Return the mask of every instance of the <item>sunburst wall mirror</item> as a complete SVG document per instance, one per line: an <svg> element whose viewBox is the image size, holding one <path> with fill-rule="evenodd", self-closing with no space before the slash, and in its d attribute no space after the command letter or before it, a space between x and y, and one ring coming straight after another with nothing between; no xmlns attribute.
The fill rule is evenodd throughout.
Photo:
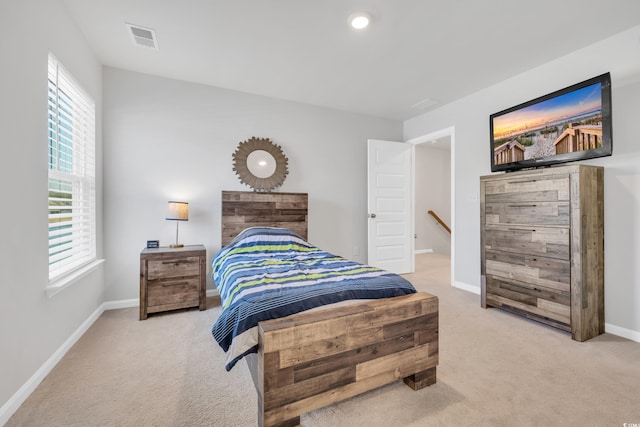
<svg viewBox="0 0 640 427"><path fill-rule="evenodd" d="M280 146L275 144L268 138L259 138L253 137L240 143L233 155L233 169L242 183L259 192L269 192L274 190L282 185L288 173L288 160Z"/></svg>

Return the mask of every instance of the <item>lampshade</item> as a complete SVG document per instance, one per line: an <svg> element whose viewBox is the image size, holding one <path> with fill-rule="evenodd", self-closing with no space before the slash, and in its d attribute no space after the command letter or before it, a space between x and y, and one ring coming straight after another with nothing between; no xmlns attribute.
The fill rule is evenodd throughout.
<svg viewBox="0 0 640 427"><path fill-rule="evenodd" d="M168 220L188 221L188 202L168 201L168 208L166 218Z"/></svg>

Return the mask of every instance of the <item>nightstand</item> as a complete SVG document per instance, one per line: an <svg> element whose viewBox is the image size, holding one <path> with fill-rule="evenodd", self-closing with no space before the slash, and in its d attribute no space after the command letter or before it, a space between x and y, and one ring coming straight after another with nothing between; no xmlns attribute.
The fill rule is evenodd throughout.
<svg viewBox="0 0 640 427"><path fill-rule="evenodd" d="M191 245L178 248L163 247L159 248L145 248L140 255L140 320L146 319L148 314L165 311L198 306L200 310L206 310L206 248L202 245Z"/></svg>

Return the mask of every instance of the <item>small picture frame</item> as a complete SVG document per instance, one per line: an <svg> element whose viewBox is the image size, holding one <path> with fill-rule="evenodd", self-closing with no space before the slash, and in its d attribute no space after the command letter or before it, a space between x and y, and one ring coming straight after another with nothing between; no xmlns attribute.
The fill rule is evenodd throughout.
<svg viewBox="0 0 640 427"><path fill-rule="evenodd" d="M159 248L159 240L147 240L147 248Z"/></svg>

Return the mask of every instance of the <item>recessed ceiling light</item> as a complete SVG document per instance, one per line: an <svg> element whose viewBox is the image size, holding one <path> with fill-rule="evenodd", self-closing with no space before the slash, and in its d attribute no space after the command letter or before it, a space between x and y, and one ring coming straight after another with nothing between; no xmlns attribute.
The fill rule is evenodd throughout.
<svg viewBox="0 0 640 427"><path fill-rule="evenodd" d="M371 14L364 12L358 12L350 15L348 21L351 26L355 29L360 30L364 29L368 26L371 21Z"/></svg>

